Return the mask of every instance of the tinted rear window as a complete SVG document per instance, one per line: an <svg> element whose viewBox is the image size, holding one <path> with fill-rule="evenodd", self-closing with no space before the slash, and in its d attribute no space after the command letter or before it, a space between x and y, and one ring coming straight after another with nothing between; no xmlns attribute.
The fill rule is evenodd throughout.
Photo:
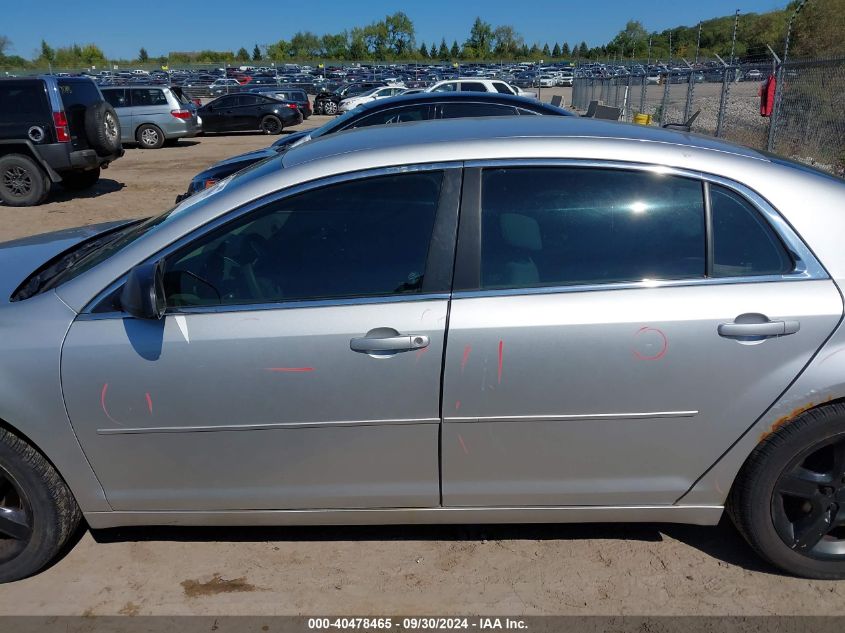
<svg viewBox="0 0 845 633"><path fill-rule="evenodd" d="M34 82L22 85L0 85L0 120L7 121L27 120L32 118L33 114L45 111L46 107L46 99L42 82Z"/></svg>
<svg viewBox="0 0 845 633"><path fill-rule="evenodd" d="M90 80L65 81L59 80L58 85L62 101L66 109L76 106L87 106L99 102L101 99L100 93L96 85Z"/></svg>
<svg viewBox="0 0 845 633"><path fill-rule="evenodd" d="M574 168L515 168L484 170L482 190L482 288L509 288L631 282L652 279L704 278L705 274L705 217L702 184L694 179L626 171Z"/></svg>

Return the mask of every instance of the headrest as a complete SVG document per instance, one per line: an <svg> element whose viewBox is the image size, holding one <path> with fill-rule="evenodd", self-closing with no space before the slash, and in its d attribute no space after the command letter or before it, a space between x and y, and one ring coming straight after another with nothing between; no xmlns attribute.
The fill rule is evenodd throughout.
<svg viewBox="0 0 845 633"><path fill-rule="evenodd" d="M539 225L537 221L533 218L525 215L512 213L504 213L499 216L500 227L503 239L510 246L532 251L540 251L542 248L542 243Z"/></svg>

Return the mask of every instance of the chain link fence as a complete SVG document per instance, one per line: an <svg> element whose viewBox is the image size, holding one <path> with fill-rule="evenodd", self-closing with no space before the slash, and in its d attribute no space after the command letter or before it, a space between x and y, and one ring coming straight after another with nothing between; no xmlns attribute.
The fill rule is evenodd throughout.
<svg viewBox="0 0 845 633"><path fill-rule="evenodd" d="M696 114L691 126L692 132L715 136L760 150L766 150L816 166L845 177L845 118L840 100L845 88L845 59L789 61L778 65L776 71L771 61L764 63L711 66L702 69L676 70L661 75L601 77L576 77L573 87L572 108L587 113L592 102L619 109L620 121L633 122L636 114L650 115L652 125L684 123ZM773 116L761 116L761 86L772 73L776 73L777 87Z"/></svg>

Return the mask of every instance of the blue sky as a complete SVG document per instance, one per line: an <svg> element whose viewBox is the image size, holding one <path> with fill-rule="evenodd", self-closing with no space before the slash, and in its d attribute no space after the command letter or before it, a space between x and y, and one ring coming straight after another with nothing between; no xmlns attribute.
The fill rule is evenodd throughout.
<svg viewBox="0 0 845 633"><path fill-rule="evenodd" d="M423 0L412 3L378 0L339 1L331 0L242 0L221 2L189 0L119 2L50 0L28 1L3 0L0 33L12 39L11 53L30 58L44 37L54 47L77 43L98 43L109 57L132 58L143 45L154 57L172 51L186 51L203 49L236 50L290 38L297 30L312 30L319 35L359 25L363 26L394 11L404 10L415 24L418 42L446 39L463 42L476 15L495 25L512 24L528 43L587 42L589 46L604 44L632 18L640 20L648 30L662 30L671 26L696 24L699 20L733 13L737 8L744 12L761 12L785 6L788 0L648 0L639 3L634 0L530 0L522 3L511 0L482 0L474 3L458 0Z"/></svg>

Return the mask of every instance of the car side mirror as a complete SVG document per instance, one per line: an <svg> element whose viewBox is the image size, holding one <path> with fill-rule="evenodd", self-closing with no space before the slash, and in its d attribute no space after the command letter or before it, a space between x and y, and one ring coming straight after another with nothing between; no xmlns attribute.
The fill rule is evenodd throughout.
<svg viewBox="0 0 845 633"><path fill-rule="evenodd" d="M120 295L120 305L123 311L136 318L143 319L161 319L164 314L166 305L163 278L163 260L152 263L147 263L136 266L129 273Z"/></svg>

